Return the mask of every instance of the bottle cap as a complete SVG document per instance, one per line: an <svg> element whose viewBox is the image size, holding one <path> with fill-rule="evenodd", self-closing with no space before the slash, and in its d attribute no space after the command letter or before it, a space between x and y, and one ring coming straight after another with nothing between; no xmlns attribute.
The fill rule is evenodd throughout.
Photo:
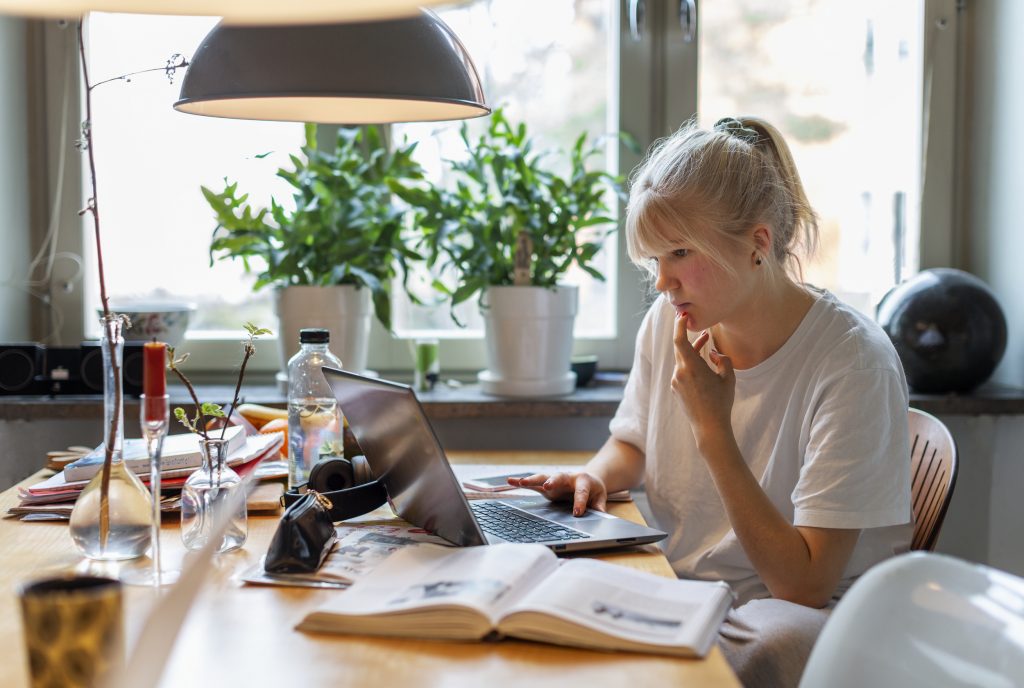
<svg viewBox="0 0 1024 688"><path fill-rule="evenodd" d="M300 330L300 343L307 343L320 344L329 343L329 330L320 328L305 328Z"/></svg>

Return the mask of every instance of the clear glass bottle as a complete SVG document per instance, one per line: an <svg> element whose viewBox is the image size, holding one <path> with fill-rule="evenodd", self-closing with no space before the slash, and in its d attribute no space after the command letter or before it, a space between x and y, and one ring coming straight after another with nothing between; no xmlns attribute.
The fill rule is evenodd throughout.
<svg viewBox="0 0 1024 688"><path fill-rule="evenodd" d="M181 537L186 548L192 550L201 549L209 540L216 526L217 515L222 508L231 508L229 521L218 548L218 552L232 551L243 546L247 538L247 508L245 498L232 499L235 494L241 490L241 478L227 463L228 441L219 439L200 440L202 466L190 475L182 489L181 520Z"/></svg>
<svg viewBox="0 0 1024 688"><path fill-rule="evenodd" d="M336 400L321 370L323 366L341 368L341 361L328 350L329 330L308 328L300 330L300 350L288 363L288 395L289 421L288 436L289 488L295 488L306 483L312 466L323 456L343 456L341 418Z"/></svg>
<svg viewBox="0 0 1024 688"><path fill-rule="evenodd" d="M89 481L77 499L71 513L69 530L75 546L86 557L99 560L123 560L142 556L150 546L150 527L151 501L149 492L135 473L125 467L122 460L124 419L122 378L123 372L123 341L120 315L101 316L102 329L101 348L104 372L104 417L103 434L104 450L110 454L110 467L106 479L102 469Z"/></svg>

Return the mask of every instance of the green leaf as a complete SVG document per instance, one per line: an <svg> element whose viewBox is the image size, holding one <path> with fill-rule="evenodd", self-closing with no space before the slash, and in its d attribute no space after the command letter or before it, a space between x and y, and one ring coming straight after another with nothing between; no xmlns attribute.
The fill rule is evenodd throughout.
<svg viewBox="0 0 1024 688"><path fill-rule="evenodd" d="M225 417L225 414L220 405L210 402L203 402L201 405L201 415L204 417Z"/></svg>

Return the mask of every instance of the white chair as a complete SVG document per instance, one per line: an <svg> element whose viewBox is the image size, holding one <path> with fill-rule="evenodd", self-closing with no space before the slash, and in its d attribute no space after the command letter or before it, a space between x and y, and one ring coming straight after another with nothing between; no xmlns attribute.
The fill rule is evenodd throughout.
<svg viewBox="0 0 1024 688"><path fill-rule="evenodd" d="M811 654L800 684L801 688L837 688L937 686L981 686L1007 688L1024 685L1024 578L945 555L923 552L914 552L890 559L868 570L848 591L831 614Z"/></svg>

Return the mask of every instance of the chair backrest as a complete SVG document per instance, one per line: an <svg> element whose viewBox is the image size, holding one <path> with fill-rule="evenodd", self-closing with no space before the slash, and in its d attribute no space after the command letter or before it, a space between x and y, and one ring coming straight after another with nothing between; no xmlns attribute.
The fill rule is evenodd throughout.
<svg viewBox="0 0 1024 688"><path fill-rule="evenodd" d="M912 501L914 528L911 550L933 551L955 486L958 468L958 460L956 444L945 425L937 418L925 412L911 408L909 412L909 425L911 448Z"/></svg>

